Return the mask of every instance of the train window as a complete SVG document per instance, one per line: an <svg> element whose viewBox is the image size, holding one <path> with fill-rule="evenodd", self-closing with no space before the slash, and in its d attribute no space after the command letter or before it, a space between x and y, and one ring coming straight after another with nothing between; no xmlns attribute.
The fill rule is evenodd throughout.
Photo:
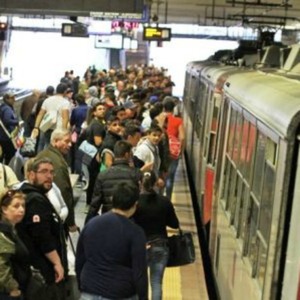
<svg viewBox="0 0 300 300"><path fill-rule="evenodd" d="M208 157L208 163L212 164L213 165L215 164L216 146L217 132L219 116L219 105L218 96L220 95L217 95L213 100L214 107L213 108L212 117L210 127L210 135L209 140L210 140L209 144Z"/></svg>
<svg viewBox="0 0 300 300"><path fill-rule="evenodd" d="M257 198L260 200L261 196L262 181L264 168L262 167L264 166L265 154L267 139L261 132L259 132L256 150L255 164L254 168L253 181L252 189Z"/></svg>
<svg viewBox="0 0 300 300"><path fill-rule="evenodd" d="M249 256L250 261L253 268L254 270L257 258L257 242L256 238L257 226L259 210L258 204L254 198L252 194L250 194L250 200L249 207L247 213L247 219L245 229L245 239L244 250L244 254Z"/></svg>
<svg viewBox="0 0 300 300"><path fill-rule="evenodd" d="M245 162L245 168L244 175L247 181L250 182L252 167L254 160L254 155L255 151L254 151L256 144L256 138L257 132L256 127L255 125L251 123L250 125L249 132L248 140L247 151Z"/></svg>
<svg viewBox="0 0 300 300"><path fill-rule="evenodd" d="M231 109L230 121L229 126L230 126L229 131L229 133L227 145L227 152L231 158L232 156L232 151L233 147L234 137L236 122L237 112L235 110Z"/></svg>
<svg viewBox="0 0 300 300"><path fill-rule="evenodd" d="M228 190L227 209L229 210L230 214L231 225L233 223L233 219L232 216L234 216L235 211L236 207L237 197L237 173L235 168L231 165L230 179L229 180Z"/></svg>
<svg viewBox="0 0 300 300"><path fill-rule="evenodd" d="M244 182L243 184L241 193L240 208L238 216L237 233L237 237L243 240L245 236L246 215L247 213L248 204L249 192L249 188Z"/></svg>
<svg viewBox="0 0 300 300"><path fill-rule="evenodd" d="M277 144L275 142L268 138L267 140L266 151L266 159L273 165L277 164L276 163L277 148Z"/></svg>
<svg viewBox="0 0 300 300"><path fill-rule="evenodd" d="M218 129L217 154L217 162L223 161L223 151L226 145L225 144L224 138L226 130L226 123L229 110L229 106L228 101L225 100L224 105L222 111L222 117L220 113L220 120L223 120L218 123L219 127ZM217 190L221 183L221 176L222 174L221 169L223 164L219 163L217 163L216 168L215 180L214 184L215 186L215 190Z"/></svg>
<svg viewBox="0 0 300 300"><path fill-rule="evenodd" d="M239 167L240 171L244 174L245 172L246 158L247 158L246 154L247 152L247 148L249 133L250 124L248 120L244 119L242 132L241 147L240 152Z"/></svg>
<svg viewBox="0 0 300 300"><path fill-rule="evenodd" d="M225 161L224 174L222 187L221 194L221 199L227 200L228 191L228 187L230 175L230 169L231 165L229 160L226 156Z"/></svg>
<svg viewBox="0 0 300 300"><path fill-rule="evenodd" d="M275 171L273 167L271 166L266 162L265 165L265 174L263 180L263 184L261 200L260 209L259 230L261 233L266 243L268 243L271 226L272 217L273 199L273 194L275 179Z"/></svg>
<svg viewBox="0 0 300 300"><path fill-rule="evenodd" d="M242 135L242 114L238 112L237 111L237 115L236 124L234 137L233 150L232 156L233 160L237 165L238 163L239 153L241 137Z"/></svg>
<svg viewBox="0 0 300 300"><path fill-rule="evenodd" d="M236 203L235 207L233 207L231 215L231 224L233 224L237 232L238 227L239 217L240 217L240 213L242 213L242 202L241 204L242 199L243 185L243 181L240 174L238 174L237 179L237 185L236 189L237 189Z"/></svg>

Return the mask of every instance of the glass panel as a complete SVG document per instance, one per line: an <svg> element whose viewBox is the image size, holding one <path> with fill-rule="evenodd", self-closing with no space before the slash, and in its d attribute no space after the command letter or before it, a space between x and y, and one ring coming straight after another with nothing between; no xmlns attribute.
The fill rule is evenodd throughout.
<svg viewBox="0 0 300 300"><path fill-rule="evenodd" d="M227 193L226 196L226 210L230 210L231 204L231 200L233 187L235 180L235 170L233 166L228 161L228 165L229 171L227 184L225 193L226 192Z"/></svg>
<svg viewBox="0 0 300 300"><path fill-rule="evenodd" d="M250 124L250 127L248 141L247 153L245 163L245 176L246 180L250 183L250 180L252 172L252 168L255 155L254 156L255 152L256 138L257 132L256 127L254 124Z"/></svg>
<svg viewBox="0 0 300 300"><path fill-rule="evenodd" d="M274 191L275 176L275 172L272 167L267 164L264 165L266 165L265 170L265 174L263 182L263 187L261 201L260 210L259 229L262 235L266 242L267 243L268 243L271 226L272 216L273 201Z"/></svg>
<svg viewBox="0 0 300 300"><path fill-rule="evenodd" d="M244 254L249 256L249 260L253 262L256 258L257 254L255 253L257 252L256 245L256 237L257 225L259 209L256 204L254 200L252 195L251 194L250 199L249 209L247 213L247 220L245 230L245 237L246 241L245 243Z"/></svg>
<svg viewBox="0 0 300 300"><path fill-rule="evenodd" d="M237 232L237 237L243 239L244 239L245 235L246 216L247 212L248 203L248 199L249 191L243 182L242 188L240 205L240 209L238 217Z"/></svg>
<svg viewBox="0 0 300 300"><path fill-rule="evenodd" d="M227 157L225 157L224 172L223 182L221 192L221 199L222 199L226 200L227 198L227 189L229 177L229 167L230 165Z"/></svg>
<svg viewBox="0 0 300 300"><path fill-rule="evenodd" d="M239 214L242 212L241 207L241 198L243 183L242 179L238 174L237 177L237 190L236 205L234 209L233 207L232 213L231 220L233 224L237 231L238 228L238 226Z"/></svg>
<svg viewBox="0 0 300 300"><path fill-rule="evenodd" d="M216 135L215 133L211 133L210 136L209 148L208 157L208 162L209 164L213 164L214 162L214 157L216 142Z"/></svg>
<svg viewBox="0 0 300 300"><path fill-rule="evenodd" d="M250 126L249 121L245 120L244 120L243 125L242 138L241 143L240 156L239 165L239 169L243 175L245 173L244 169L245 169L247 155L246 157L247 149L247 147L249 134L249 130Z"/></svg>
<svg viewBox="0 0 300 300"><path fill-rule="evenodd" d="M228 153L230 157L232 157L232 153L234 137L235 128L236 120L236 111L232 109L231 108L231 113L229 126L229 133L227 145L227 153Z"/></svg>
<svg viewBox="0 0 300 300"><path fill-rule="evenodd" d="M236 170L231 164L231 170L229 186L228 208L230 211L231 216L230 217L231 224L233 224L235 211L236 207L237 195L237 175Z"/></svg>
<svg viewBox="0 0 300 300"><path fill-rule="evenodd" d="M233 151L232 156L233 160L237 165L238 163L240 146L242 131L242 117L241 113L237 112L237 117L235 130L233 147Z"/></svg>
<svg viewBox="0 0 300 300"><path fill-rule="evenodd" d="M258 200L260 200L261 196L262 181L264 169L265 152L266 148L266 144L267 140L265 136L261 133L259 133L258 138L257 146L256 150L255 165L253 177L253 185L252 189Z"/></svg>
<svg viewBox="0 0 300 300"><path fill-rule="evenodd" d="M277 144L270 139L268 137L267 141L266 150L266 155L265 155L267 160L273 165L275 165L276 161L276 156Z"/></svg>
<svg viewBox="0 0 300 300"><path fill-rule="evenodd" d="M211 126L211 131L216 132L218 126L218 122L219 108L218 106L214 106L213 110L213 114ZM216 99L213 100L216 101Z"/></svg>
<svg viewBox="0 0 300 300"><path fill-rule="evenodd" d="M264 243L260 242L259 249L258 265L257 272L257 276L260 287L263 288L264 284L264 280L266 271L267 255L267 250L263 244Z"/></svg>

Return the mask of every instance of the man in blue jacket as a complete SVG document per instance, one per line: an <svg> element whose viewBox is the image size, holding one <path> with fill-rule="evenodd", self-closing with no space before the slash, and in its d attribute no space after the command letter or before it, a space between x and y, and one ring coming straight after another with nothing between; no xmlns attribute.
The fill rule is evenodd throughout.
<svg viewBox="0 0 300 300"><path fill-rule="evenodd" d="M2 123L0 126L0 146L2 147L3 157L3 162L8 164L14 155L16 150L13 144L9 135L13 135L16 136L18 129L18 118L14 110L15 96L9 93L3 96L3 103L0 107L0 119Z"/></svg>
<svg viewBox="0 0 300 300"><path fill-rule="evenodd" d="M113 194L112 201L113 207L111 211L90 220L84 228L79 238L77 250L75 268L80 289L82 293L81 299L88 300L97 299L101 297L108 299L144 300L148 299L148 288L146 254L146 238L142 229L128 219L134 214L139 196L139 189L136 185L122 182L118 184Z"/></svg>

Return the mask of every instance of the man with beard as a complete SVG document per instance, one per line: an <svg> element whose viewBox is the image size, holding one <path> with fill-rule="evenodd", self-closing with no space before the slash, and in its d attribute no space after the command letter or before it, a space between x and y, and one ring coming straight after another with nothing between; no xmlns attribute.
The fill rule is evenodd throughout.
<svg viewBox="0 0 300 300"><path fill-rule="evenodd" d="M28 166L28 181L23 184L20 189L26 196L26 211L22 222L18 224L17 229L19 235L29 250L30 256L30 263L35 269L39 270L46 283L45 289L42 292L41 299L52 300L61 300L66 299L65 284L64 279L68 270L67 263L65 239L63 225L62 221L47 197L46 194L52 187L54 172L54 167L52 161L46 157L39 159L35 159L32 164Z"/></svg>

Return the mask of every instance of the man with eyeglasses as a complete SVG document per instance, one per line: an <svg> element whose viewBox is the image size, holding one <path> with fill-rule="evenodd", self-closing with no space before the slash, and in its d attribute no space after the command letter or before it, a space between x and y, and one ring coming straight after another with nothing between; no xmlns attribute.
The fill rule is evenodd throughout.
<svg viewBox="0 0 300 300"><path fill-rule="evenodd" d="M28 182L24 182L20 189L26 196L26 211L23 220L16 228L20 237L28 248L30 255L30 263L35 269L39 270L46 283L45 287L41 292L41 299L45 300L61 300L66 299L66 291L64 278L66 278L68 268L65 239L63 224L59 216L50 202L46 194L52 187L54 172L54 166L52 162L49 158L36 159L29 165L27 170Z"/></svg>
<svg viewBox="0 0 300 300"><path fill-rule="evenodd" d="M70 231L73 232L77 230L77 227L75 223L74 205L75 205L74 201L72 185L70 179L68 165L65 157L70 150L71 144L71 135L68 129L55 129L51 135L50 145L45 149L38 154L36 158L43 158L47 157L51 159L55 170L55 175L53 181L59 188L69 211L69 213L65 223Z"/></svg>

